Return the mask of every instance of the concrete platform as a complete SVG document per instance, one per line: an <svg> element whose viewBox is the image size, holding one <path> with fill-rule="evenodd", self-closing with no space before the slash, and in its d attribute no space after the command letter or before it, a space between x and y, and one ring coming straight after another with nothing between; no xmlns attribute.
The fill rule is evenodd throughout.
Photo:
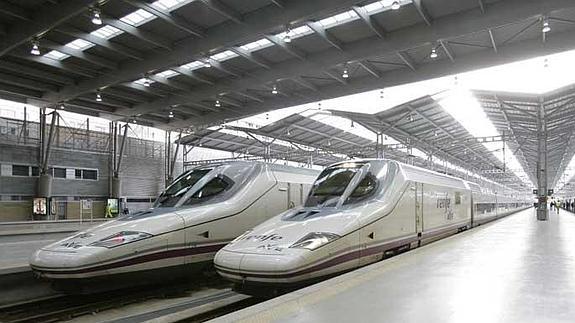
<svg viewBox="0 0 575 323"><path fill-rule="evenodd" d="M103 223L100 219L94 222L64 221L47 221L0 223L0 275L10 274L29 270L28 264L28 260L34 251L43 246L55 241L71 235L78 231Z"/></svg>
<svg viewBox="0 0 575 323"><path fill-rule="evenodd" d="M214 322L443 322L573 322L575 318L575 214L566 211L550 212L550 220L543 222L537 221L534 209L529 209L503 219L335 278L219 318Z"/></svg>

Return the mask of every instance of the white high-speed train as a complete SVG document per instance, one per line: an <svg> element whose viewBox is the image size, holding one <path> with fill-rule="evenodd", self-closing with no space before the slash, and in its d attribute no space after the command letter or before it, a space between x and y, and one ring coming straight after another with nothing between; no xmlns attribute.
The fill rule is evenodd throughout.
<svg viewBox="0 0 575 323"><path fill-rule="evenodd" d="M325 169L316 180L304 206L289 210L249 230L231 242L217 253L214 260L216 271L222 276L236 283L236 287L249 293L263 286L279 288L304 284L362 266L509 214L529 206L529 200L500 186L484 187L464 180L390 160L363 160L359 161L337 163Z"/></svg>
<svg viewBox="0 0 575 323"><path fill-rule="evenodd" d="M189 274L191 270L210 264L216 251L248 229L292 207L301 205L319 171L252 161L237 161L196 167L182 174L160 195L151 209L120 217L101 225L41 248L31 257L30 266L38 276L57 281L82 281L105 277L122 277L134 274L143 274L136 277L149 278L146 274L157 273L161 277L167 278L180 269Z"/></svg>

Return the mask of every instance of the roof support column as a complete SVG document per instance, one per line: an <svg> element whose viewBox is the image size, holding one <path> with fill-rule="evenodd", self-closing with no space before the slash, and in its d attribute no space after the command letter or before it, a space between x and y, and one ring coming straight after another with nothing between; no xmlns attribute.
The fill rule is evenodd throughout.
<svg viewBox="0 0 575 323"><path fill-rule="evenodd" d="M538 129L537 133L538 145L537 178L538 186L538 197L537 220L544 221L548 220L547 197L548 199L547 182L547 126L543 101L541 100L538 108L537 123Z"/></svg>
<svg viewBox="0 0 575 323"><path fill-rule="evenodd" d="M380 132L375 135L377 135L376 142L376 158L381 159L385 158L384 149L383 143L384 137L383 133Z"/></svg>

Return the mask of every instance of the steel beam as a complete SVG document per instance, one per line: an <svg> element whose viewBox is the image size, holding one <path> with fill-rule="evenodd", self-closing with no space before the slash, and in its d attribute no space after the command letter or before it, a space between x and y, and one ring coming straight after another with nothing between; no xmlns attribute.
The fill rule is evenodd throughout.
<svg viewBox="0 0 575 323"><path fill-rule="evenodd" d="M201 37L205 37L205 31L201 28L170 12L162 9L158 7L154 6L146 1L142 0L123 0L126 2L135 7L146 11L152 14L158 18L170 24L183 31L196 36Z"/></svg>
<svg viewBox="0 0 575 323"><path fill-rule="evenodd" d="M57 32L63 33L76 38L82 39L120 54L124 56L138 60L144 60L144 55L134 49L128 47L112 41L87 33L68 25L64 26L57 27Z"/></svg>
<svg viewBox="0 0 575 323"><path fill-rule="evenodd" d="M367 12L364 8L357 6L353 6L352 9L360 18L375 34L381 38L385 38L385 31L381 25L370 15Z"/></svg>
<svg viewBox="0 0 575 323"><path fill-rule="evenodd" d="M172 45L164 38L150 32L133 26L129 24L118 19L102 15L102 20L104 24L109 25L116 28L121 30L152 45L160 47L168 50L172 50Z"/></svg>
<svg viewBox="0 0 575 323"><path fill-rule="evenodd" d="M63 45L45 39L41 42L41 46L78 58L90 63L113 70L118 68L118 64L114 62L104 58L88 53L78 49L73 48Z"/></svg>

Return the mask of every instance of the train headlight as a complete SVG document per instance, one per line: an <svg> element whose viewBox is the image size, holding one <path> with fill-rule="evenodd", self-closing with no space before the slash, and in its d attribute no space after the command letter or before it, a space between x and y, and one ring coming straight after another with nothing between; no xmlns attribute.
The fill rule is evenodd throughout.
<svg viewBox="0 0 575 323"><path fill-rule="evenodd" d="M95 246L100 247L111 248L128 243L148 238L152 236L151 234L143 232L131 231L122 231L93 243L89 246Z"/></svg>
<svg viewBox="0 0 575 323"><path fill-rule="evenodd" d="M313 232L308 234L290 246L290 248L301 248L305 249L314 250L332 241L339 239L341 237L338 235L333 233L323 232Z"/></svg>

